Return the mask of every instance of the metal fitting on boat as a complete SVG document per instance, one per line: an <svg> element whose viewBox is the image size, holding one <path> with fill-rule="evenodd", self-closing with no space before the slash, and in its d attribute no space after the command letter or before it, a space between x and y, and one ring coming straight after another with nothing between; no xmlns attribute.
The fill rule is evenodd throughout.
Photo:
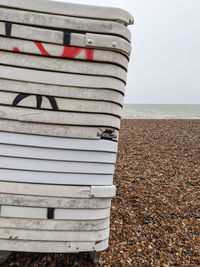
<svg viewBox="0 0 200 267"><path fill-rule="evenodd" d="M92 39L88 39L88 43L91 44L93 43L93 40Z"/></svg>
<svg viewBox="0 0 200 267"><path fill-rule="evenodd" d="M112 45L113 47L117 47L117 43L115 42L113 42Z"/></svg>

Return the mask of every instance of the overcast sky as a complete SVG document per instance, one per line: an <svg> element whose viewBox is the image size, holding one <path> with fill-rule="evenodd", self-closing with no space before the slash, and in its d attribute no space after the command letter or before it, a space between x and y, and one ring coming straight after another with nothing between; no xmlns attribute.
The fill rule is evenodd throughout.
<svg viewBox="0 0 200 267"><path fill-rule="evenodd" d="M132 13L135 20L135 25L130 27L133 36L132 41L133 50L129 69L125 103L157 103L166 104L170 103L179 104L200 104L200 9L200 0L106 0L69 0L65 2L121 7Z"/></svg>

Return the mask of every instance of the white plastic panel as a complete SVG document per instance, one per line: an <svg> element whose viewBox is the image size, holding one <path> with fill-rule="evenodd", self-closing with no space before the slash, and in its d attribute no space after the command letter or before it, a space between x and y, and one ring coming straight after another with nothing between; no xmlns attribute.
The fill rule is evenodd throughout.
<svg viewBox="0 0 200 267"><path fill-rule="evenodd" d="M32 134L35 135L39 135L48 137L61 138L66 138L71 140L72 138L76 140L92 140L96 141L100 140L101 136L101 135L98 134L101 133L107 129L109 128L105 127L101 127L100 130L98 126L90 127L92 126L86 126L58 125L39 123L27 122L23 122L12 120L1 119L0 122L0 129L5 132L10 133L26 134L28 135ZM118 130L114 129L111 127L109 127L114 133L115 136L113 140L114 141L118 140L119 132ZM111 143L115 143L117 142L113 142Z"/></svg>
<svg viewBox="0 0 200 267"><path fill-rule="evenodd" d="M114 115L106 114L100 114L81 112L65 112L54 110L45 110L33 108L23 108L19 107L7 106L0 105L0 118L4 119L21 121L26 122L42 123L58 125L63 125L70 126L68 125L85 126L98 126L99 128L104 127L112 127L118 129L120 128L120 118Z"/></svg>
<svg viewBox="0 0 200 267"><path fill-rule="evenodd" d="M43 241L54 241L63 242L61 241L70 242L82 242L86 241L87 242L92 242L90 241L96 242L104 240L108 238L109 238L109 229L102 230L98 231L87 231L83 232L79 231L45 231L29 230L2 228L4 229L0 229L0 235L1 239L17 239L22 240Z"/></svg>
<svg viewBox="0 0 200 267"><path fill-rule="evenodd" d="M63 45L63 32L61 31L49 29L27 26L15 24L13 22L12 27L12 37L30 40L33 41L50 43ZM96 43L95 49L111 50L122 53L129 58L131 49L130 44L126 40L116 36L111 37L110 35L96 34L93 36ZM86 34L80 33L73 33L72 31L70 41L70 46L77 47L82 47L87 48L90 42L88 40ZM5 23L0 22L0 34L6 37L5 28ZM113 46L113 42L117 42L117 46Z"/></svg>
<svg viewBox="0 0 200 267"><path fill-rule="evenodd" d="M99 20L95 20L84 18L80 18L61 16L54 15L41 13L37 13L29 11L8 9L6 8L0 8L0 14L1 20L6 21L13 22L21 24L36 26L44 27L48 27L66 30L78 31L83 32L88 32L101 33L121 36L131 42L131 33L128 28L120 24L115 22Z"/></svg>
<svg viewBox="0 0 200 267"><path fill-rule="evenodd" d="M112 186L112 189L111 187L107 188L103 186L92 186L91 189L91 193L93 196L101 198L102 197L105 195L105 191L110 190L110 197L114 197L116 194L116 186Z"/></svg>
<svg viewBox="0 0 200 267"><path fill-rule="evenodd" d="M16 170L8 169L1 169L0 167L0 180L3 181L23 182L26 183L35 183L61 185L98 185L96 186L103 185L112 185L113 181L113 176L111 173L110 175L106 174L90 174L68 173L39 172L29 171Z"/></svg>
<svg viewBox="0 0 200 267"><path fill-rule="evenodd" d="M80 139L66 138L52 137L44 136L32 135L22 134L3 132L0 131L0 143L5 144L20 145L27 146L40 147L47 148L66 149L77 150L94 151L113 152L117 152L118 143L106 140L94 140Z"/></svg>
<svg viewBox="0 0 200 267"><path fill-rule="evenodd" d="M47 172L68 173L76 173L97 174L113 174L114 172L114 164L92 163L88 163L76 162L68 161L64 162L62 161L44 160L26 159L10 157L6 157L0 156L0 168L7 169L23 170Z"/></svg>
<svg viewBox="0 0 200 267"><path fill-rule="evenodd" d="M60 149L42 148L34 147L9 145L5 145L0 143L0 156L12 157L23 158L44 159L46 160L67 161L79 162L112 163L116 164L116 153L100 152L92 151L70 150Z"/></svg>
<svg viewBox="0 0 200 267"><path fill-rule="evenodd" d="M35 83L20 81L12 80L0 79L0 89L3 91L13 92L20 93L25 93L39 95L46 95L63 98L79 99L101 101L106 101L116 103L122 106L123 104L123 95L119 92L113 90L105 89L101 89L73 87L44 84Z"/></svg>
<svg viewBox="0 0 200 267"><path fill-rule="evenodd" d="M83 48L81 50L76 46L77 52L76 54L70 53L76 47L67 47L62 45L46 43L42 43L38 44L37 42L12 38L0 37L0 49L8 51L13 51L14 48L17 48L21 53L25 53L37 55L49 54L51 57L72 58L78 60L88 60L98 62L106 62L110 63L117 64L123 67L127 70L128 66L128 61L127 57L118 52L102 50ZM42 46L45 51L41 51L38 47L39 44L41 49ZM89 57L87 53L91 54Z"/></svg>
<svg viewBox="0 0 200 267"><path fill-rule="evenodd" d="M17 205L28 207L49 208L49 207L53 208L72 209L97 209L110 208L111 202L110 198L93 198L89 199L71 198L47 197L22 195L10 194L1 194L0 192L0 202L2 205L19 206Z"/></svg>
<svg viewBox="0 0 200 267"><path fill-rule="evenodd" d="M0 238L0 250L9 251L29 252L40 253L77 253L83 251L100 251L105 250L108 246L108 239L102 241L95 244L97 242L65 242L35 241L31 241L30 243L30 240L26 241L18 240L1 240Z"/></svg>
<svg viewBox="0 0 200 267"><path fill-rule="evenodd" d="M43 219L47 219L47 209L45 208L24 207L14 206L9 206L1 205L0 208L0 217L4 217L19 218L34 218Z"/></svg>
<svg viewBox="0 0 200 267"><path fill-rule="evenodd" d="M0 181L25 182L51 184L86 185L111 185L112 183L114 170L116 159L117 143L115 142L104 140L91 140L48 137L42 136L0 132ZM99 194L93 192L92 195Z"/></svg>
<svg viewBox="0 0 200 267"><path fill-rule="evenodd" d="M102 219L110 217L110 210L109 208L107 209L102 209L94 210L90 209L86 210L83 209L79 210L72 209L68 210L64 209L55 209L55 219L65 219L82 220L93 220Z"/></svg>
<svg viewBox="0 0 200 267"><path fill-rule="evenodd" d="M33 70L22 68L17 68L6 66L0 66L0 78L22 81L33 82L47 84L66 86L85 87L89 88L93 88L112 89L124 93L125 87L125 83L117 79L110 77L91 76L87 75L60 73L56 72L52 74L52 72L44 71Z"/></svg>
<svg viewBox="0 0 200 267"><path fill-rule="evenodd" d="M38 0L30 1L32 0L1 0L1 5L14 8L19 8L29 10L42 12L47 13L56 14L75 17L80 17L100 19L107 20L119 21L123 23L128 25L133 23L133 18L131 14L126 11L122 9L116 8L106 7L90 5L83 5L56 1Z"/></svg>
<svg viewBox="0 0 200 267"><path fill-rule="evenodd" d="M76 111L82 112L106 114L109 114L121 117L122 107L119 105L114 103L99 101L98 101L75 99L62 98L53 96L54 102L55 103L56 103L58 109L62 112L78 112ZM15 99L19 96L19 93L15 93L5 92L0 90L0 104L5 105L13 106L13 103ZM32 108L36 108L37 106L37 96L35 95L31 95L27 94L27 96L18 103L17 104L18 107ZM52 110L52 106L51 99L48 99L45 94L45 96L41 96L42 98L41 105L40 109L45 110Z"/></svg>
<svg viewBox="0 0 200 267"><path fill-rule="evenodd" d="M0 217L0 228L9 228L16 229L39 230L60 231L94 231L101 230L105 229L109 227L109 219L95 220L89 220L85 221L85 220L80 221L76 220L77 221L69 220L56 220L40 219L42 220L36 219L12 218Z"/></svg>
<svg viewBox="0 0 200 267"><path fill-rule="evenodd" d="M77 74L104 76L114 77L114 78L123 80L125 83L127 75L126 71L122 68L113 64L107 63L85 62L85 61L65 59L66 60L48 57L43 57L32 55L26 55L19 53L15 53L3 51L0 51L0 60L1 64L7 65L27 68L40 70L44 70L58 72Z"/></svg>
<svg viewBox="0 0 200 267"><path fill-rule="evenodd" d="M55 209L54 214L54 219L60 220L96 220L109 218L110 214L110 208L106 208L108 209ZM47 219L47 208L37 208L29 207L13 206L9 206L1 205L1 209L0 216L3 217L20 218L24 218Z"/></svg>
<svg viewBox="0 0 200 267"><path fill-rule="evenodd" d="M9 194L27 195L32 196L44 196L46 197L73 198L86 199L91 198L109 198L114 197L116 192L116 188L114 185L110 186L70 186L64 185L66 186L52 185L35 184L27 183L22 183L4 182L0 181L0 193Z"/></svg>

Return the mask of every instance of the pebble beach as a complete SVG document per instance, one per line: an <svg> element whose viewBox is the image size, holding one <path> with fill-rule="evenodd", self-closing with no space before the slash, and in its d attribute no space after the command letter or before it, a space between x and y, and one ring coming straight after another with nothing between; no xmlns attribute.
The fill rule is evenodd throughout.
<svg viewBox="0 0 200 267"><path fill-rule="evenodd" d="M103 252L100 261L100 266L115 267L125 266L148 267L159 266L163 267L174 266L200 266L200 120L131 120L124 119L121 124L119 150L114 182L117 187L117 196L112 200L110 235L110 241L109 248ZM93 266L84 254L73 254L69 255L57 254L45 254L13 253L2 266L18 266L29 267L48 266L52 267L69 266Z"/></svg>

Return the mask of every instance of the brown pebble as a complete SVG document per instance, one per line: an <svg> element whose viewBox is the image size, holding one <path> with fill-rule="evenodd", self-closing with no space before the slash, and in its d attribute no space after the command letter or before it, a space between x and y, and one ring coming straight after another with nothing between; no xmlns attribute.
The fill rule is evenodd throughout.
<svg viewBox="0 0 200 267"><path fill-rule="evenodd" d="M102 253L101 260L105 267L112 266L112 262L118 266L132 266L136 267L145 266L160 266L164 267L175 266L200 266L199 219L200 215L198 193L200 189L199 175L200 171L200 143L199 139L200 127L200 120L122 120L119 144L119 150L114 182L117 187L117 195L113 200L113 207L111 211L111 231L109 248ZM28 267L42 266L41 262L42 254L26 253L13 253L3 267L12 266L10 264L19 262L19 266ZM76 259L74 254L52 254L52 266L74 266L76 261L82 267L92 266L91 262L83 258Z"/></svg>

